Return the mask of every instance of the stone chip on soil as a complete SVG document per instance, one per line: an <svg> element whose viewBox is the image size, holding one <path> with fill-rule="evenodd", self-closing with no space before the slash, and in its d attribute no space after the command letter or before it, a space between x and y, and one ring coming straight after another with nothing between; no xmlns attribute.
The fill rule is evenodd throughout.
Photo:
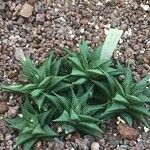
<svg viewBox="0 0 150 150"><path fill-rule="evenodd" d="M6 101L0 101L0 114L2 114L8 111L8 106Z"/></svg>
<svg viewBox="0 0 150 150"><path fill-rule="evenodd" d="M128 125L120 123L117 127L118 133L120 134L121 138L129 140L136 140L139 136L139 131L133 128L128 126Z"/></svg>
<svg viewBox="0 0 150 150"><path fill-rule="evenodd" d="M22 8L19 14L22 16L27 18L31 16L32 15L33 7L27 3L25 3Z"/></svg>
<svg viewBox="0 0 150 150"><path fill-rule="evenodd" d="M91 150L99 150L100 146L98 142L93 142L91 145Z"/></svg>
<svg viewBox="0 0 150 150"><path fill-rule="evenodd" d="M22 49L23 48L17 48L15 52L15 59L19 61L25 57L24 53Z"/></svg>

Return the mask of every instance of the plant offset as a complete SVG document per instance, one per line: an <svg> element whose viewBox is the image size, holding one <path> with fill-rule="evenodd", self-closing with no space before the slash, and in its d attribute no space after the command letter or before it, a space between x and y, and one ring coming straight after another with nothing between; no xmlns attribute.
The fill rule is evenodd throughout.
<svg viewBox="0 0 150 150"><path fill-rule="evenodd" d="M30 150L36 142L42 139L47 140L57 136L63 137L70 133L77 132L93 135L95 138L99 138L103 132L100 128L100 124L111 117L120 116L128 125L132 126L133 119L137 119L150 129L149 123L146 118L150 116L150 112L146 104L150 102L149 75L137 83L133 82L130 64L125 68L120 65L118 61L113 61L111 57L121 36L122 31L115 29L111 29L108 34L104 43L92 50L88 47L87 43L83 41L79 46L81 52L77 53L73 53L70 51L65 49L66 54L65 59L59 59L52 54L51 54L39 68L35 67L31 60L28 58L23 58L21 62L22 66L22 72L23 76L28 82L23 84L19 83L1 87L3 91L17 93L24 97L23 103L21 107L21 113L18 117L6 120L9 126L18 130L19 131L15 147L21 144L24 150ZM61 132L58 133L56 128L51 128L50 123L55 125L56 122L61 128ZM120 74L125 76L125 80L121 81L117 78Z"/></svg>

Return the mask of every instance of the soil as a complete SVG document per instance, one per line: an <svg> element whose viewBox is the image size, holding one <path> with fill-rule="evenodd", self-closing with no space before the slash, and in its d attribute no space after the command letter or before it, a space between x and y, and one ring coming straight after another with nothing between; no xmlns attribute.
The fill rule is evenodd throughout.
<svg viewBox="0 0 150 150"><path fill-rule="evenodd" d="M30 56L36 64L39 64L53 48L57 55L61 54L63 46L68 46L72 51L76 51L80 39L84 39L88 41L90 47L97 45L104 40L108 32L109 28L114 28L123 29L124 33L114 54L114 58L118 58L124 65L129 61L132 65L133 76L135 81L139 80L150 73L150 4L148 0L89 0L43 0L28 0L28 2L33 8L32 15L29 17L24 17L19 14L26 0L1 0L0 3L0 84L13 83L21 79L19 72L20 68L19 59L20 61L21 56L26 55ZM118 134L117 127L117 120L111 120L106 122L102 125L105 133L102 138L97 141L92 137L88 135L82 136L77 136L74 141L67 140L63 141L56 138L49 142L43 141L44 142L39 141L34 148L36 150L48 150L52 149L57 150L71 150L75 149L80 150L86 150L90 149L95 150L99 149L102 150L150 150L150 132L145 132L143 125L135 123L135 130L137 130L139 134L138 140L128 140L124 139ZM13 146L16 135L15 131L7 127L3 120L9 116L15 117L18 113L18 110L21 102L21 98L15 95L0 93L0 150L11 150ZM24 14L27 16L31 14Z"/></svg>

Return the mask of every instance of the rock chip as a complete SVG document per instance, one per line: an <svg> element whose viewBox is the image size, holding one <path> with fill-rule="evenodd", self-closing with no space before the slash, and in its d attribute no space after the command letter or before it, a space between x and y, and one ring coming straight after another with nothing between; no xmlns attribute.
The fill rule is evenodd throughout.
<svg viewBox="0 0 150 150"><path fill-rule="evenodd" d="M2 114L8 111L8 106L6 101L0 101L0 114Z"/></svg>
<svg viewBox="0 0 150 150"><path fill-rule="evenodd" d="M146 11L150 11L150 6L148 5L141 4L140 6Z"/></svg>
<svg viewBox="0 0 150 150"><path fill-rule="evenodd" d="M66 139L73 142L76 140L74 139L78 139L82 136L78 133L75 133L73 134L69 137Z"/></svg>
<svg viewBox="0 0 150 150"><path fill-rule="evenodd" d="M25 3L22 8L19 14L24 17L28 18L32 15L33 7L27 3Z"/></svg>
<svg viewBox="0 0 150 150"><path fill-rule="evenodd" d="M11 117L15 117L18 113L19 106L14 106L16 107L9 107L8 113Z"/></svg>
<svg viewBox="0 0 150 150"><path fill-rule="evenodd" d="M91 150L99 150L100 146L98 142L93 142L91 145Z"/></svg>
<svg viewBox="0 0 150 150"><path fill-rule="evenodd" d="M41 23L45 22L45 14L36 14L36 21Z"/></svg>
<svg viewBox="0 0 150 150"><path fill-rule="evenodd" d="M35 146L35 150L41 150L42 148L42 142L40 141L38 141Z"/></svg>
<svg viewBox="0 0 150 150"><path fill-rule="evenodd" d="M125 124L120 123L117 127L118 133L120 134L121 138L129 140L136 140L139 136L139 131L133 128L128 126Z"/></svg>
<svg viewBox="0 0 150 150"><path fill-rule="evenodd" d="M23 58L25 57L24 53L22 49L23 48L16 48L15 55L15 59L19 61Z"/></svg>
<svg viewBox="0 0 150 150"><path fill-rule="evenodd" d="M124 53L126 59L130 58L134 58L134 54L135 54L134 50L131 48L127 48Z"/></svg>

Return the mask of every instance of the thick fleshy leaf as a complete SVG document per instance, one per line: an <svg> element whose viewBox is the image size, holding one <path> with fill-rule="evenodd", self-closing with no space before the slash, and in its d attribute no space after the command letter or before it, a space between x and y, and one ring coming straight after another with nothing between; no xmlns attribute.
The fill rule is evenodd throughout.
<svg viewBox="0 0 150 150"><path fill-rule="evenodd" d="M142 105L144 106L140 105L135 106L137 105L132 105L128 108L134 112L136 112L142 115L149 116L150 116L150 111L147 109L146 109L144 105Z"/></svg>
<svg viewBox="0 0 150 150"><path fill-rule="evenodd" d="M83 71L80 70L76 68L73 68L71 74L73 76L88 77L87 76L87 74Z"/></svg>
<svg viewBox="0 0 150 150"><path fill-rule="evenodd" d="M68 122L71 120L69 113L65 110L64 110L61 116L58 118L52 121L57 122L65 122L63 123Z"/></svg>
<svg viewBox="0 0 150 150"><path fill-rule="evenodd" d="M23 74L27 80L31 83L37 84L39 79L40 79L40 75L38 74L38 70L35 66L30 59L31 58L26 57L26 58L21 60L21 65L23 73Z"/></svg>
<svg viewBox="0 0 150 150"><path fill-rule="evenodd" d="M29 134L22 134L18 136L16 142L15 147L14 145L15 149L18 145L21 145L33 139L34 139L33 135Z"/></svg>
<svg viewBox="0 0 150 150"><path fill-rule="evenodd" d="M41 95L42 93L42 89L36 89L31 92L32 97L37 97Z"/></svg>
<svg viewBox="0 0 150 150"><path fill-rule="evenodd" d="M116 114L120 114L119 113L124 111L125 109L126 111L126 107L123 105L117 103L113 103L109 105L106 110L101 116L103 118L104 116L104 118L109 116L113 116L111 115L115 116Z"/></svg>
<svg viewBox="0 0 150 150"><path fill-rule="evenodd" d="M32 132L32 135L41 134L45 134L45 131L41 128L40 124L37 124L37 125Z"/></svg>
<svg viewBox="0 0 150 150"><path fill-rule="evenodd" d="M128 99L126 99L122 96L120 94L116 93L115 97L113 99L114 101L123 105L129 105L130 103L126 100Z"/></svg>
<svg viewBox="0 0 150 150"><path fill-rule="evenodd" d="M41 137L46 137L50 138L58 136L58 134L53 131L46 123L43 127L43 130L46 132L42 135L41 136ZM40 136L39 136L39 137L40 137Z"/></svg>
<svg viewBox="0 0 150 150"><path fill-rule="evenodd" d="M42 126L47 123L49 123L50 120L54 114L55 110L54 112L54 109L50 109L52 110L49 110L45 112L41 113L38 115L38 119L41 125Z"/></svg>
<svg viewBox="0 0 150 150"><path fill-rule="evenodd" d="M45 99L45 95L43 94L37 97L34 97L33 99L37 105L40 111L41 109Z"/></svg>
<svg viewBox="0 0 150 150"><path fill-rule="evenodd" d="M46 88L51 82L52 76L48 76L50 77L46 77L38 86L38 88Z"/></svg>
<svg viewBox="0 0 150 150"><path fill-rule="evenodd" d="M141 94L138 96L137 96L141 102L146 103L150 103L150 97L145 96L147 95Z"/></svg>
<svg viewBox="0 0 150 150"><path fill-rule="evenodd" d="M87 80L86 78L81 78L76 81L71 84L75 85L80 85L84 84Z"/></svg>
<svg viewBox="0 0 150 150"><path fill-rule="evenodd" d="M104 42L101 52L101 57L99 57L103 60L104 58L104 60L108 60L112 57L113 53L116 48L117 44L120 39L121 36L123 32L123 30L114 29L110 29L108 34Z"/></svg>
<svg viewBox="0 0 150 150"><path fill-rule="evenodd" d="M88 45L86 41L82 41L79 45L80 50L80 54L84 56L86 58L88 58L90 52L89 49Z"/></svg>
<svg viewBox="0 0 150 150"><path fill-rule="evenodd" d="M26 127L26 123L28 123L26 121L19 117L15 117L17 118L7 119L6 120L6 121L11 128L13 128L21 130Z"/></svg>
<svg viewBox="0 0 150 150"><path fill-rule="evenodd" d="M150 75L147 76L133 86L132 91L134 95L138 95L142 93L146 88L148 84L148 80L150 79Z"/></svg>
<svg viewBox="0 0 150 150"><path fill-rule="evenodd" d="M104 76L103 72L99 69L89 69L91 70L87 70L87 72L89 75L90 76L93 78L95 76Z"/></svg>
<svg viewBox="0 0 150 150"><path fill-rule="evenodd" d="M125 97L131 105L142 104L143 102L139 100L139 98L135 96L131 95L125 95Z"/></svg>
<svg viewBox="0 0 150 150"><path fill-rule="evenodd" d="M25 125L27 126L24 128L22 128L22 130L20 134L31 134L34 128L34 125L29 127L30 126Z"/></svg>
<svg viewBox="0 0 150 150"><path fill-rule="evenodd" d="M57 83L61 83L66 77L67 76L52 76L51 80L48 87L47 86L47 91L52 90L59 84Z"/></svg>
<svg viewBox="0 0 150 150"><path fill-rule="evenodd" d="M150 129L150 125L148 121L146 120L148 119L145 119L144 115L140 114L137 112L129 111L130 114L135 118L144 124L146 127Z"/></svg>
<svg viewBox="0 0 150 150"><path fill-rule="evenodd" d="M59 111L60 112L64 111L63 110L62 104L59 98L55 96L47 94L43 94L48 98L48 100L54 104Z"/></svg>
<svg viewBox="0 0 150 150"><path fill-rule="evenodd" d="M102 47L104 45L102 44L98 46L97 46L92 53L90 58L91 64L92 65L93 65L95 61L100 59Z"/></svg>
<svg viewBox="0 0 150 150"><path fill-rule="evenodd" d="M73 69L74 68L77 68L78 70L83 71L84 70L82 65L80 61L77 57L70 57L68 58L72 64Z"/></svg>
<svg viewBox="0 0 150 150"><path fill-rule="evenodd" d="M130 65L128 65L125 76L125 79L124 79L122 84L124 89L132 83L132 73Z"/></svg>
<svg viewBox="0 0 150 150"><path fill-rule="evenodd" d="M35 114L36 112L32 105L31 106L31 102L28 100L30 100L27 96L23 104L23 107L30 112L30 113Z"/></svg>
<svg viewBox="0 0 150 150"><path fill-rule="evenodd" d="M133 122L133 120L132 116L126 113L121 113L120 116L128 125L132 126Z"/></svg>
<svg viewBox="0 0 150 150"><path fill-rule="evenodd" d="M27 142L26 141L23 145L23 150L31 150L34 145L38 140L39 139L33 139L35 138L31 139Z"/></svg>
<svg viewBox="0 0 150 150"><path fill-rule="evenodd" d="M55 88L53 88L53 91L57 93L57 92L61 92L65 91L70 88L71 84L70 83L60 82L60 84L59 82Z"/></svg>
<svg viewBox="0 0 150 150"><path fill-rule="evenodd" d="M100 81L92 80L97 86L99 89L103 90L103 92L105 92L108 97L111 97L111 93L109 92L110 90L108 85L104 82Z"/></svg>
<svg viewBox="0 0 150 150"><path fill-rule="evenodd" d="M66 124L64 124L63 127L65 131L65 135L66 134L72 133L76 131L76 128L70 125Z"/></svg>
<svg viewBox="0 0 150 150"><path fill-rule="evenodd" d="M114 78L116 85L115 87L118 93L123 96L125 95L123 88L119 82L118 83L117 79Z"/></svg>
<svg viewBox="0 0 150 150"><path fill-rule="evenodd" d="M86 122L93 123L91 122L96 123L100 121L100 120L94 117L93 117L86 115L79 115L80 120L83 122Z"/></svg>
<svg viewBox="0 0 150 150"><path fill-rule="evenodd" d="M78 122L79 120L80 122L80 118L79 118L77 113L72 109L70 110L70 114L71 120Z"/></svg>
<svg viewBox="0 0 150 150"><path fill-rule="evenodd" d="M58 74L60 67L61 63L61 59L57 60L56 59L52 62L52 66L51 69L52 75L58 75Z"/></svg>
<svg viewBox="0 0 150 150"><path fill-rule="evenodd" d="M104 112L107 105L108 104L102 104L100 105L89 105L88 107L88 105L84 107L82 111L83 111L83 114L90 116L95 116L93 115L97 112L101 112L100 111Z"/></svg>
<svg viewBox="0 0 150 150"><path fill-rule="evenodd" d="M109 83L110 89L112 91L110 91L112 94L112 96L115 95L115 82L114 78L105 71L103 71L104 75L106 76Z"/></svg>
<svg viewBox="0 0 150 150"><path fill-rule="evenodd" d="M53 92L57 98L58 98L60 103L62 107L63 108L67 110L69 109L71 101L70 103L69 100L65 97L59 95L54 92Z"/></svg>

